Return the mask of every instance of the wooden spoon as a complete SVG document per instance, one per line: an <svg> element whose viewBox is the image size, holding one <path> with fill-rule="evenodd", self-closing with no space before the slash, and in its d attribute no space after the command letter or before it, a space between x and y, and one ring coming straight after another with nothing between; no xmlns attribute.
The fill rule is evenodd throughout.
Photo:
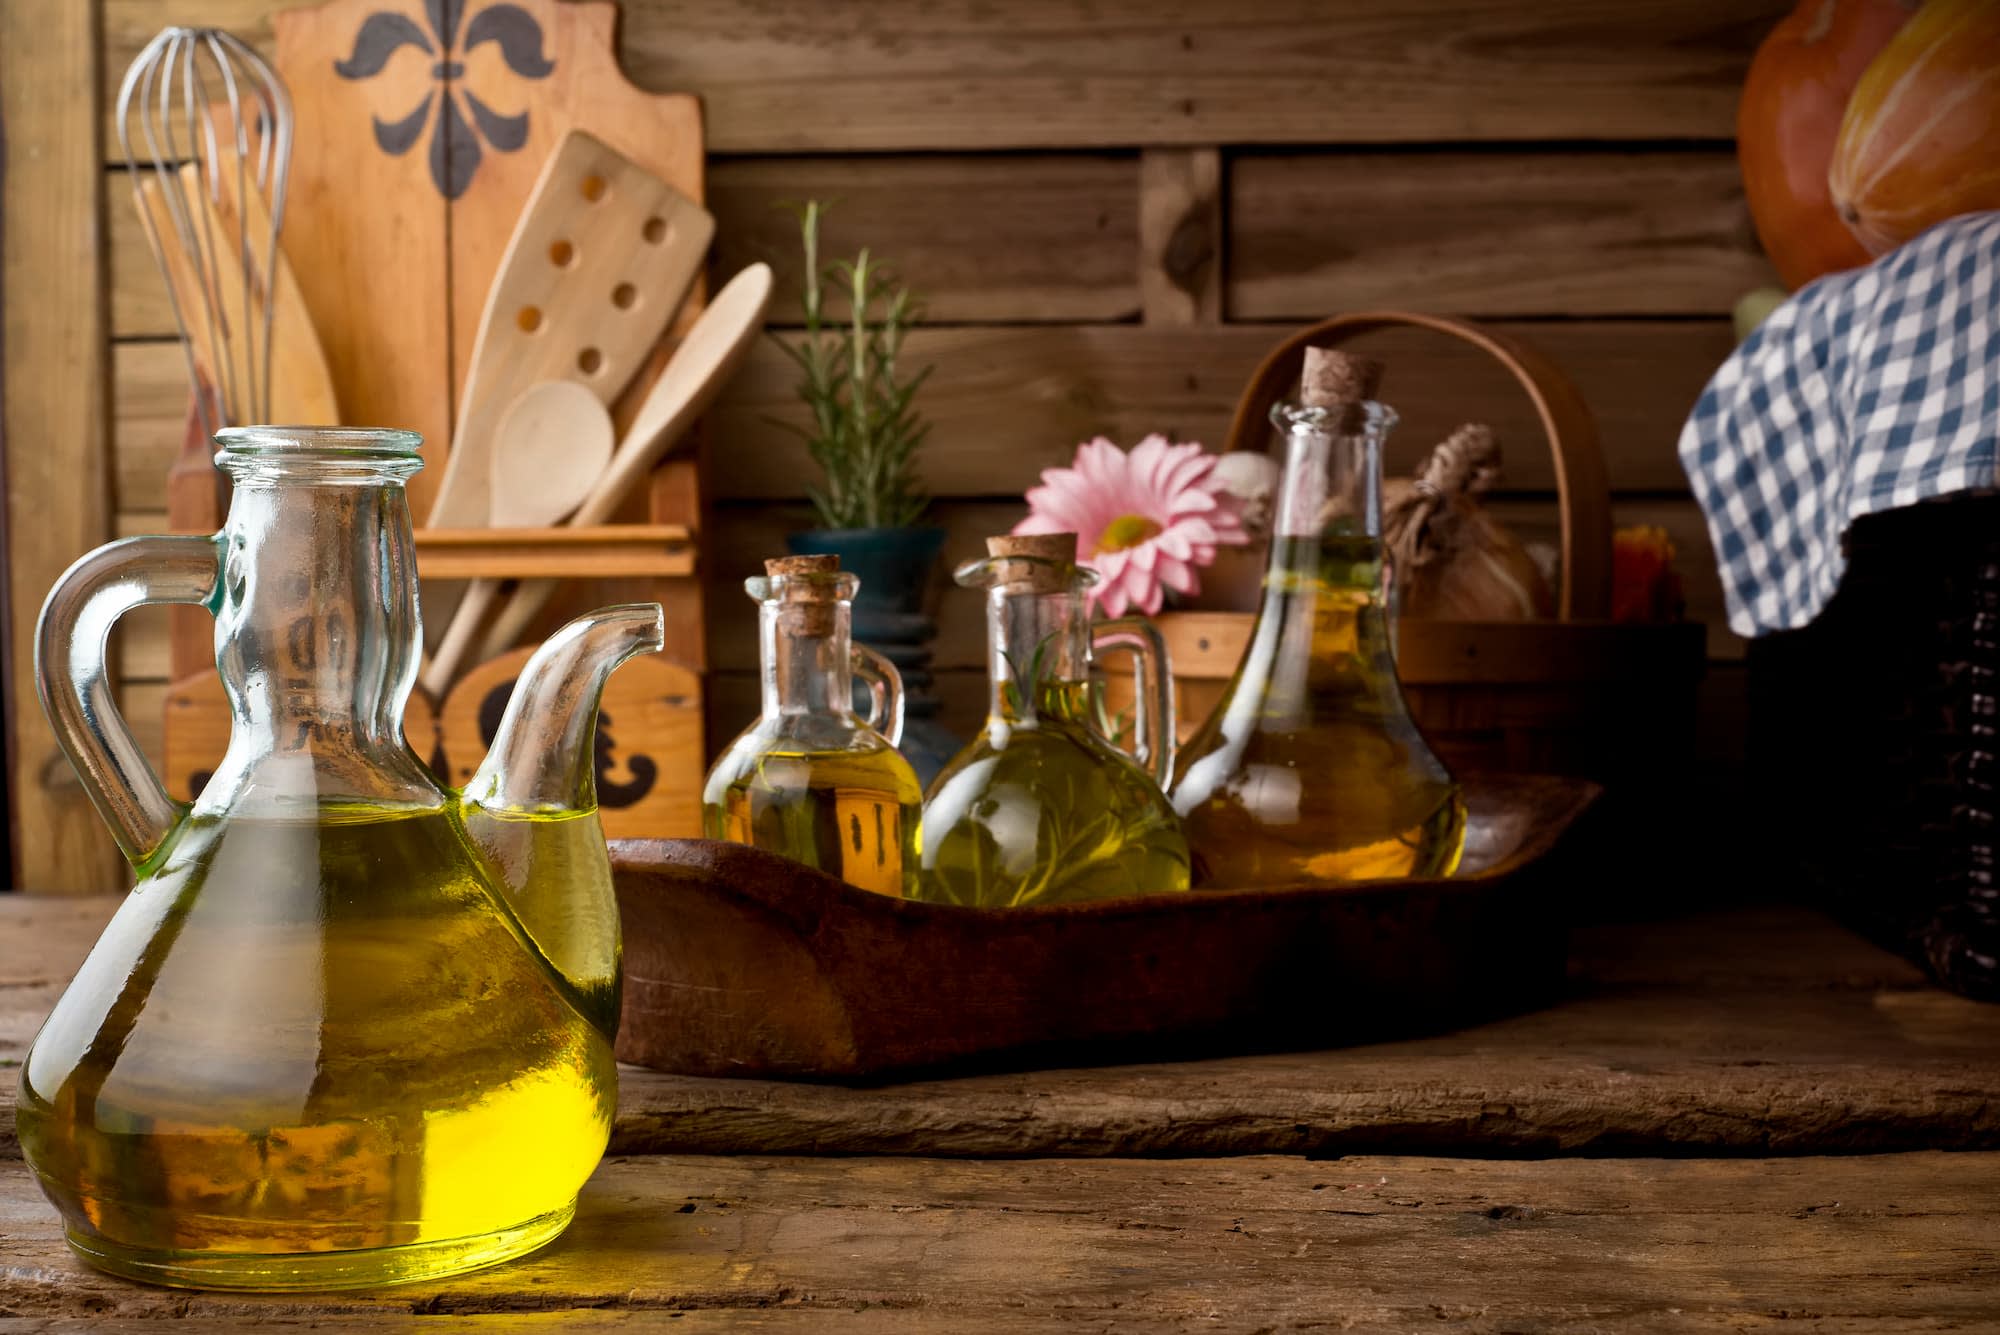
<svg viewBox="0 0 2000 1335"><path fill-rule="evenodd" d="M591 496L611 462L615 435L608 410L592 389L574 380L555 380L535 384L514 399L501 417L490 445L489 521L493 527L544 527L559 523ZM449 687L502 583L496 579L471 580L423 677L423 686L438 700Z"/></svg>
<svg viewBox="0 0 2000 1335"><path fill-rule="evenodd" d="M644 399L630 429L609 466L570 522L581 525L606 523L629 494L644 482L668 451L708 407L744 359L760 327L772 292L772 271L764 263L753 263L733 277L695 322ZM523 580L482 643L482 657L490 657L512 646L558 586L556 579Z"/></svg>

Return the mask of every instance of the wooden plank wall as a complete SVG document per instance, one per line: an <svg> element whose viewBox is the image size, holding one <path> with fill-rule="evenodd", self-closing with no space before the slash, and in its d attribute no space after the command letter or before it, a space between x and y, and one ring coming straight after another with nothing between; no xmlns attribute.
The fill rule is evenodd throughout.
<svg viewBox="0 0 2000 1335"><path fill-rule="evenodd" d="M938 366L922 404L936 425L925 469L953 559L1014 519L1021 491L1091 434L1129 443L1150 430L1217 443L1247 371L1286 327L1347 309L1395 307L1488 317L1546 347L1575 378L1600 420L1621 522L1661 522L1676 536L1715 658L1734 659L1705 536L1672 452L1684 412L1732 341L1726 313L1741 292L1770 280L1742 204L1730 141L1737 87L1750 52L1786 0L1097 0L625 0L624 62L641 86L700 92L707 104L718 279L753 258L778 266L777 325L795 324L798 261L786 199L836 199L825 239L832 254L871 245L927 296L930 319L909 352ZM716 517L710 579L717 741L739 726L752 696L751 610L736 582L805 519L803 451L765 419L793 411L788 362L762 347L710 423ZM118 532L158 528L162 480L182 422L184 388L169 319L118 169L105 168L111 421L108 466ZM1390 465L1405 465L1465 416L1494 420L1509 448L1506 513L1530 529L1551 519L1550 469L1525 413L1496 372L1434 342L1386 338L1390 397L1406 416ZM221 23L269 47L264 0L98 0L107 88L147 37L167 22ZM955 721L969 723L979 700L977 608L965 597L946 601L940 683ZM144 618L121 635L124 695L136 725L156 727L165 667L164 622Z"/></svg>

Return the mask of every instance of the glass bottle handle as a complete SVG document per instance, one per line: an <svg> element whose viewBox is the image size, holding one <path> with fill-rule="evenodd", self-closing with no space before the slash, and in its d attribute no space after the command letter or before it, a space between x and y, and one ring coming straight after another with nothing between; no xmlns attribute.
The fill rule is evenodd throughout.
<svg viewBox="0 0 2000 1335"><path fill-rule="evenodd" d="M145 536L110 543L82 557L57 581L43 605L36 636L36 672L40 697L56 737L127 859L137 864L158 848L186 808L171 798L116 708L106 662L107 633L122 614L142 605L166 603L212 605L220 573L220 541L208 536Z"/></svg>
<svg viewBox="0 0 2000 1335"><path fill-rule="evenodd" d="M904 695L899 671L892 662L875 650L856 644L852 649L852 671L869 688L870 708L866 723L884 735L892 746L899 746L904 724Z"/></svg>
<svg viewBox="0 0 2000 1335"><path fill-rule="evenodd" d="M1134 754L1141 765L1147 768L1163 791L1171 784L1177 743L1175 687L1168 653L1162 634L1150 620L1140 617L1125 617L1094 624L1092 634L1093 655L1107 649L1131 651L1136 663L1135 682L1136 732Z"/></svg>

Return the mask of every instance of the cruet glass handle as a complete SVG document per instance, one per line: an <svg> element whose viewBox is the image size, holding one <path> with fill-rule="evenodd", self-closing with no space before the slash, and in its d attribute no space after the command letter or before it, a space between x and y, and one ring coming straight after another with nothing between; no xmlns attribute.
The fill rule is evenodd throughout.
<svg viewBox="0 0 2000 1335"><path fill-rule="evenodd" d="M1108 650L1130 650L1136 661L1135 690L1136 714L1135 758L1149 771L1163 791L1171 783L1176 749L1176 714L1175 687L1167 648L1158 627L1144 617L1127 617L1094 623L1092 630L1093 655Z"/></svg>
<svg viewBox="0 0 2000 1335"><path fill-rule="evenodd" d="M143 605L165 603L213 605L220 572L220 540L205 536L144 536L111 543L83 556L59 578L43 605L36 636L36 674L41 700L57 739L128 860L138 863L156 850L186 809L171 798L116 708L106 662L107 634L125 612Z"/></svg>
<svg viewBox="0 0 2000 1335"><path fill-rule="evenodd" d="M852 670L869 690L870 708L866 721L869 726L882 733L892 746L899 746L904 724L904 697L900 673L893 663L877 651L862 645L852 647Z"/></svg>

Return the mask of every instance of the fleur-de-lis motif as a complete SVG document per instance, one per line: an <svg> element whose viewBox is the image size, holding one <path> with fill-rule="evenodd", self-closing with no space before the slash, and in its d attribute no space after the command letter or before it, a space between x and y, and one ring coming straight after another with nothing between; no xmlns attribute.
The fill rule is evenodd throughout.
<svg viewBox="0 0 2000 1335"><path fill-rule="evenodd" d="M423 0L429 33L404 14L386 11L372 12L357 30L350 56L333 64L341 79L362 80L378 75L396 51L411 45L434 59L431 91L406 115L391 121L373 118L375 140L384 151L398 157L408 152L430 127L428 154L431 177L446 199L457 199L469 187L482 156L481 140L499 152L515 152L527 141L528 113L509 116L493 110L461 83L467 56L485 42L496 43L508 69L524 79L544 79L555 67L543 54L541 28L530 13L513 3L495 3L477 12L465 25L461 45L459 29L466 0Z"/></svg>

